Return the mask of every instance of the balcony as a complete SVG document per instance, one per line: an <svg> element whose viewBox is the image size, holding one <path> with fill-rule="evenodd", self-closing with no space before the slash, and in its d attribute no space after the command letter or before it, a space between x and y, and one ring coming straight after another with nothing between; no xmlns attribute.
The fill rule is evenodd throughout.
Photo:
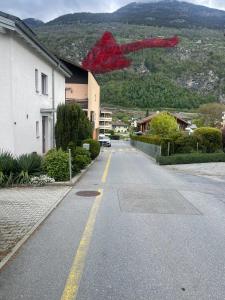
<svg viewBox="0 0 225 300"><path fill-rule="evenodd" d="M112 130L112 125L100 125L99 127L101 131L101 129L104 130Z"/></svg>
<svg viewBox="0 0 225 300"><path fill-rule="evenodd" d="M79 105L83 110L88 110L88 99L81 99L83 100L79 99L66 99L66 103L70 104L74 103Z"/></svg>
<svg viewBox="0 0 225 300"><path fill-rule="evenodd" d="M99 120L103 122L112 122L112 117L100 117L100 119Z"/></svg>

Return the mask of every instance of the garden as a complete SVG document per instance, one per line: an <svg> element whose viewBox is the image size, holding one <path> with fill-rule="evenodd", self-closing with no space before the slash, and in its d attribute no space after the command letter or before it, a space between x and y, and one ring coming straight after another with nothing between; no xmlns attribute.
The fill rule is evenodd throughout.
<svg viewBox="0 0 225 300"><path fill-rule="evenodd" d="M166 165L167 164L185 164L192 163L215 162L225 162L225 155L224 151L225 141L225 134L219 129L212 127L201 127L195 130L193 134L189 135L186 132L179 130L176 119L171 115L165 112L159 114L152 119L149 131L146 135L140 136L131 136L132 140L150 144L161 146L161 155L156 156L156 161L160 164Z"/></svg>
<svg viewBox="0 0 225 300"><path fill-rule="evenodd" d="M57 121L55 129L56 144L56 148L50 150L43 156L38 155L37 153L25 154L15 157L9 152L1 150L0 153L0 187L8 187L18 185L30 185L41 186L50 183L68 181L70 178L70 163L71 165L72 176L76 176L79 172L88 166L100 153L100 143L92 139L92 126L85 114L79 106L75 104L66 105L62 103L57 110ZM88 144L89 150L83 148L83 144Z"/></svg>

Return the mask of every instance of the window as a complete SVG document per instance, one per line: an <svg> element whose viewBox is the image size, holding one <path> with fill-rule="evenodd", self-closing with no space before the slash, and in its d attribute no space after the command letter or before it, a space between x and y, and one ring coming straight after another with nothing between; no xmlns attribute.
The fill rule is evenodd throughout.
<svg viewBox="0 0 225 300"><path fill-rule="evenodd" d="M44 95L47 95L48 93L48 76L42 73L41 76L42 91L43 96Z"/></svg>
<svg viewBox="0 0 225 300"><path fill-rule="evenodd" d="M36 138L39 138L40 137L39 130L39 121L36 121Z"/></svg>
<svg viewBox="0 0 225 300"><path fill-rule="evenodd" d="M37 94L39 92L38 87L38 69L35 69L35 87Z"/></svg>

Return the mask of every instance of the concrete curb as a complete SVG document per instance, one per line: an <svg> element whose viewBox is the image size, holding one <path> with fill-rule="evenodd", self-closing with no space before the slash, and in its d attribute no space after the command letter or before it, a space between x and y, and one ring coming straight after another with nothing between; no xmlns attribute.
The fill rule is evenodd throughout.
<svg viewBox="0 0 225 300"><path fill-rule="evenodd" d="M33 226L31 230L27 232L25 236L21 239L3 259L0 263L0 271L2 270L5 265L9 262L17 252L33 234L39 227L51 214L56 208L65 198L70 191L71 191L73 186L83 177L94 163L95 163L96 159L90 163L87 167L86 169L82 170L80 174L73 178L72 182L61 182L48 185L49 186L54 186L52 185L59 186L68 186L68 189L58 201L52 205L49 209L39 221Z"/></svg>

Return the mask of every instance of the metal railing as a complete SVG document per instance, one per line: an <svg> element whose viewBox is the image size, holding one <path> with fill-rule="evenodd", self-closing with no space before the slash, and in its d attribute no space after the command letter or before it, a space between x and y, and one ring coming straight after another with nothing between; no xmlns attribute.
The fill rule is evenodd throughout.
<svg viewBox="0 0 225 300"><path fill-rule="evenodd" d="M130 142L132 146L140 150L146 154L154 158L158 157L156 156L161 156L161 146L153 144L146 143L138 141L132 140L131 138Z"/></svg>

